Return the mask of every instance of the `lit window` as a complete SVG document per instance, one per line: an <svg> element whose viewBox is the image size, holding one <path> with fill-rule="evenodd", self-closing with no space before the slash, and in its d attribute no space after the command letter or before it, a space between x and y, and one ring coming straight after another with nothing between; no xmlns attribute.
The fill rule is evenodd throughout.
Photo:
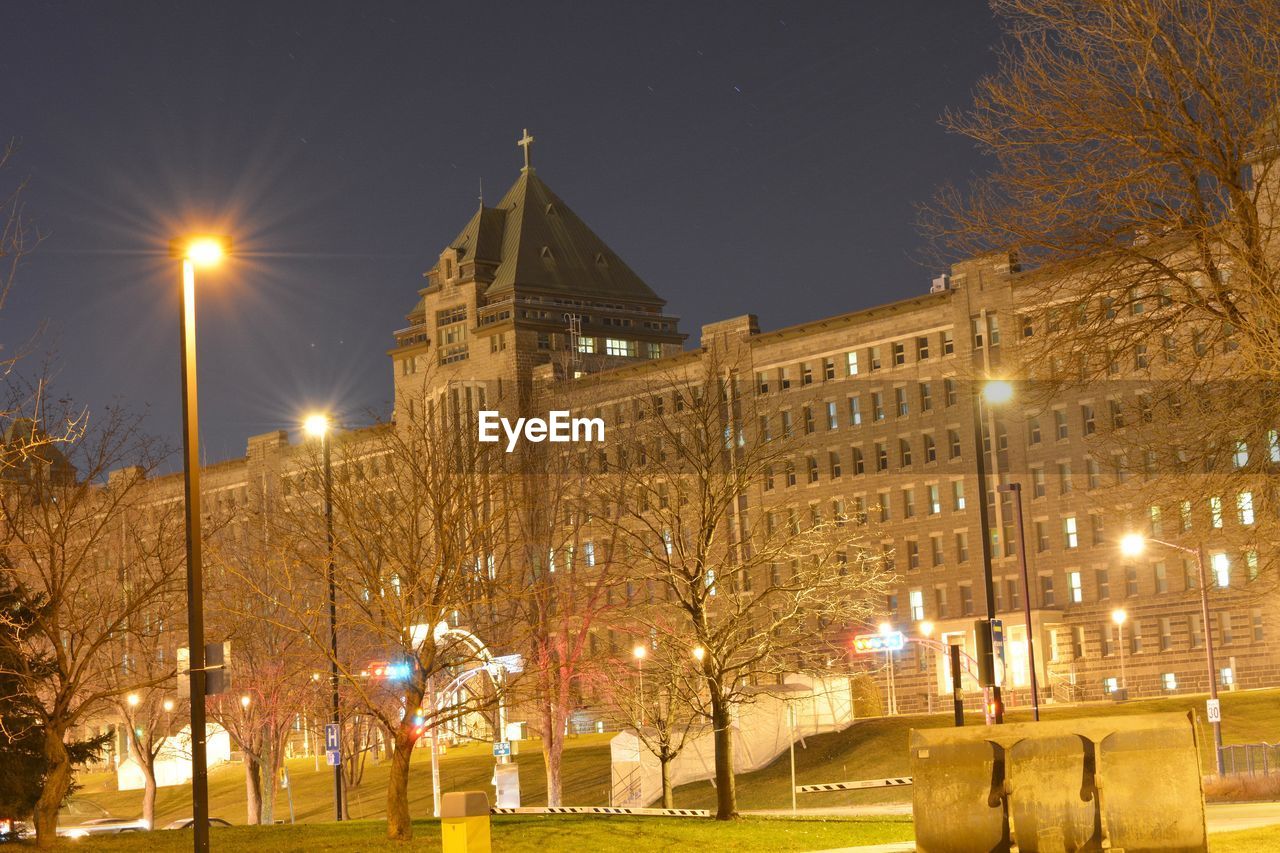
<svg viewBox="0 0 1280 853"><path fill-rule="evenodd" d="M859 374L859 369L858 352L849 352L846 357L847 361L847 365L848 375L853 376Z"/></svg>
<svg viewBox="0 0 1280 853"><path fill-rule="evenodd" d="M909 592L909 601L911 613L911 619L914 621L922 621L925 617L923 599L923 591L916 589Z"/></svg>
<svg viewBox="0 0 1280 853"><path fill-rule="evenodd" d="M581 353L591 354L596 352L595 337L581 337L578 342L578 351Z"/></svg>
<svg viewBox="0 0 1280 853"><path fill-rule="evenodd" d="M1245 525L1252 525L1254 522L1254 512L1253 501L1251 492L1242 492L1237 495L1237 507L1240 524Z"/></svg>
<svg viewBox="0 0 1280 853"><path fill-rule="evenodd" d="M1246 442L1242 441L1237 441L1236 448L1233 458L1233 463L1236 468L1241 468L1248 464L1249 458L1248 448Z"/></svg>
<svg viewBox="0 0 1280 853"><path fill-rule="evenodd" d="M1211 554L1211 567L1216 579L1217 586L1220 588L1227 588L1230 583L1230 561L1228 555L1222 552Z"/></svg>
<svg viewBox="0 0 1280 853"><path fill-rule="evenodd" d="M1175 673L1169 672L1162 674L1162 684L1164 689L1167 690L1172 691L1177 689L1177 681Z"/></svg>
<svg viewBox="0 0 1280 853"><path fill-rule="evenodd" d="M1210 498L1210 505L1212 520L1212 526L1215 528L1223 528L1223 503L1221 497L1214 496Z"/></svg>
<svg viewBox="0 0 1280 853"><path fill-rule="evenodd" d="M1083 598L1081 577L1081 573L1077 571L1068 573L1070 596L1071 603L1082 603Z"/></svg>
<svg viewBox="0 0 1280 853"><path fill-rule="evenodd" d="M1063 519L1064 540L1065 548L1072 549L1078 547L1078 534L1076 517L1070 516Z"/></svg>
<svg viewBox="0 0 1280 853"><path fill-rule="evenodd" d="M605 338L605 350L607 355L631 357L635 355L635 342L626 340L610 338Z"/></svg>

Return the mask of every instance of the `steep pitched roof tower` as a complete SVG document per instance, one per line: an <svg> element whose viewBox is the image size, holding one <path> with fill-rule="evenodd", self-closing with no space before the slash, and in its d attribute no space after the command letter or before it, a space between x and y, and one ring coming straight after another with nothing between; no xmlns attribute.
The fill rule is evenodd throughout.
<svg viewBox="0 0 1280 853"><path fill-rule="evenodd" d="M416 306L407 316L410 326L395 333L396 346L389 351L394 363L398 412L424 396L440 395L452 387L460 405L519 401L536 377L570 378L635 361L679 353L685 336L678 331L678 319L664 313L665 302L536 175L531 163L532 138L527 131L520 141L526 159L518 179L494 208L482 204L428 272Z"/></svg>

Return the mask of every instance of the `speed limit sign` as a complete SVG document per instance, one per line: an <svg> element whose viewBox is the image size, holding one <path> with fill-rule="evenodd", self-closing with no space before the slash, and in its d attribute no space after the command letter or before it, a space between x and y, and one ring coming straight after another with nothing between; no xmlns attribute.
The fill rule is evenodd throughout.
<svg viewBox="0 0 1280 853"><path fill-rule="evenodd" d="M1221 719L1220 699L1213 698L1206 701L1206 710L1207 720L1211 723L1219 723Z"/></svg>

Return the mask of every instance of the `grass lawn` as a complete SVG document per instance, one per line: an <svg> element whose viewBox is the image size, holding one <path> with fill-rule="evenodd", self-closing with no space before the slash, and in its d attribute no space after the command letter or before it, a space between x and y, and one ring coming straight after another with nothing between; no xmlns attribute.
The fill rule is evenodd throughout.
<svg viewBox="0 0 1280 853"><path fill-rule="evenodd" d="M950 712L943 714L864 719L845 731L806 738L805 746L796 745L796 783L807 784L910 775L907 745L911 728L951 727L954 722ZM1280 689L1222 693L1223 737L1225 744L1280 741ZM1204 695L1060 707L1042 707L1042 719L1064 719L1090 716L1197 710L1202 764L1208 773L1213 769L1212 730L1203 719ZM740 809L775 809L791 807L789 758L785 752L778 759L758 772L739 776L737 789ZM799 795L798 806L808 808L889 802L910 802L912 789L900 787L859 791ZM693 808L715 808L715 792L709 781L681 785L676 792L676 804ZM1030 710L1012 710L1005 718L1011 722L1031 721ZM982 715L967 712L966 722L982 725Z"/></svg>
<svg viewBox="0 0 1280 853"><path fill-rule="evenodd" d="M568 740L562 764L562 778L565 803L575 805L607 805L610 773L609 735L582 735ZM310 758L287 760L291 783L290 792L277 791L275 819L289 821L289 793L293 794L294 816L299 823L332 820L332 769ZM450 749L440 760L442 790L484 790L492 795L493 759L490 744L470 744ZM246 821L246 799L243 766L235 764L210 770L210 814L240 825ZM95 801L117 816L140 816L142 791L117 791L115 773L81 774L79 795ZM368 762L362 784L349 793L352 819L379 819L385 817L385 794L390 764ZM521 741L516 759L519 767L523 802L529 806L546 803L545 769L539 740ZM409 791L411 816L431 816L432 792L429 749L416 749L411 763ZM191 815L190 786L162 787L157 792L156 825Z"/></svg>
<svg viewBox="0 0 1280 853"><path fill-rule="evenodd" d="M503 853L542 853L583 850L605 851L626 849L629 853L690 850L779 851L807 851L912 839L910 819L786 819L747 818L727 824L706 819L552 816L546 817L497 817L493 819L493 845ZM216 828L211 831L211 846L216 849L242 849L272 853L315 851L440 850L440 828L435 820L415 821L412 848L385 840L385 824L378 821L354 821L346 824ZM148 853L190 851L191 835L189 831L159 831L148 834L61 842L57 849L101 853L137 850L144 846Z"/></svg>
<svg viewBox="0 0 1280 853"><path fill-rule="evenodd" d="M896 776L908 774L907 741L910 728L951 726L949 713L888 718L866 718L843 732L814 736L796 747L797 781L801 784ZM609 738L609 734L576 736L568 741L563 762L564 802L571 805L607 805L609 796ZM1280 742L1280 690L1227 693L1222 696L1225 743ZM288 761L296 821L305 823L331 819L331 769L308 758ZM790 808L789 760L785 752L767 768L738 777L739 807L746 810ZM493 766L489 744L472 744L452 749L441 759L442 789L489 791ZM1043 709L1047 719L1194 709L1203 716L1203 695ZM218 768L210 772L210 814L238 824L245 821L244 775L240 765ZM140 814L141 792L116 792L114 773L83 774L81 793L122 817ZM369 762L363 783L351 793L352 816L357 819L383 818L387 765ZM801 808L910 801L909 787L800 795ZM519 764L524 805L545 804L545 773L538 740L520 742ZM429 751L417 749L411 766L410 813L418 818L432 812ZM191 814L188 787L160 788L157 800L157 824ZM714 789L707 780L677 788L676 804L683 807L714 808ZM1199 735L1205 771L1212 769L1211 732L1201 718ZM276 819L289 820L288 796L281 790L276 799ZM1017 710L1008 714L1011 721L1029 720L1029 711ZM980 726L981 716L968 717Z"/></svg>

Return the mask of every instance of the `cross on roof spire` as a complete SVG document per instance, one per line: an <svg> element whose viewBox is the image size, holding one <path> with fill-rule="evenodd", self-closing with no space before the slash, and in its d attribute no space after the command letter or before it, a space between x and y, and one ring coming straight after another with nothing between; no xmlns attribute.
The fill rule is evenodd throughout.
<svg viewBox="0 0 1280 853"><path fill-rule="evenodd" d="M523 171L532 171L531 160L531 148L534 138L530 134L526 127L523 132L523 137L516 143L523 149L524 155L524 164Z"/></svg>

